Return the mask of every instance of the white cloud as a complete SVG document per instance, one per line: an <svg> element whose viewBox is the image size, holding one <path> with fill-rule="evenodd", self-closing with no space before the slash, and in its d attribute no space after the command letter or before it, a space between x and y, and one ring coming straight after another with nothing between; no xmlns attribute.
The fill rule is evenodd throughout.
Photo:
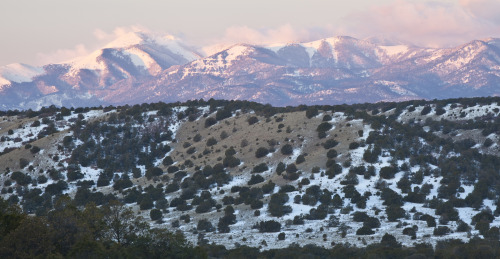
<svg viewBox="0 0 500 259"><path fill-rule="evenodd" d="M90 52L86 47L86 46L82 44L77 44L74 48L68 49L60 49L52 52L46 53L37 53L36 56L37 61L37 65L44 65L53 63L57 63L67 61L75 58L76 57L88 55Z"/></svg>
<svg viewBox="0 0 500 259"><path fill-rule="evenodd" d="M192 40L186 39L190 45L198 45L205 54L212 54L238 43L244 43L260 45L278 44L310 41L328 37L343 35L364 38L373 36L399 40L422 46L435 47L446 47L459 45L474 39L480 39L490 37L500 37L500 16L498 12L500 5L500 0L449 0L445 1L409 0L396 0L387 4L374 3L371 7L353 13L333 23L315 27L297 26L286 24L272 28L258 29L247 26L231 26L224 30L220 36L209 39L196 39L196 35L192 35ZM36 55L39 65L64 61L85 55L130 32L142 31L152 33L148 28L138 25L118 27L111 30L95 29L93 33L94 38L93 43L79 44L69 49L62 49L47 53L40 53Z"/></svg>
<svg viewBox="0 0 500 259"><path fill-rule="evenodd" d="M332 36L334 36L334 31L331 26L318 27L306 29L307 28L298 28L294 27L289 24L285 24L276 28L260 29L256 29L245 26L233 26L226 29L222 37L209 40L207 46L203 47L203 51L208 55L213 54L235 44L242 43L261 45L265 45L279 43L285 43L304 42Z"/></svg>
<svg viewBox="0 0 500 259"><path fill-rule="evenodd" d="M384 36L412 42L418 45L434 47L454 46L475 39L498 36L500 35L499 16L490 10L500 10L500 8L488 9L500 4L495 0L463 0L459 2L411 1L399 0L389 4L374 6L365 11L352 14L345 19L345 30L356 33L358 37Z"/></svg>
<svg viewBox="0 0 500 259"><path fill-rule="evenodd" d="M68 61L74 59L78 57L85 56L96 50L101 48L110 42L128 33L141 31L144 32L150 32L150 30L143 26L136 25L130 26L117 27L110 32L100 29L95 29L93 33L94 39L92 43L88 44L78 44L72 48L66 48L44 53L36 53L36 65L44 65L54 63L60 63Z"/></svg>
<svg viewBox="0 0 500 259"><path fill-rule="evenodd" d="M139 25L134 25L132 26L128 26L116 27L113 31L109 33L101 29L95 29L93 35L94 33L95 38L100 41L106 43L108 42L116 39L131 32L150 32L150 30L146 27Z"/></svg>
<svg viewBox="0 0 500 259"><path fill-rule="evenodd" d="M496 0L460 0L460 5L478 20L481 20L500 26L500 17L499 13L500 9L500 1Z"/></svg>

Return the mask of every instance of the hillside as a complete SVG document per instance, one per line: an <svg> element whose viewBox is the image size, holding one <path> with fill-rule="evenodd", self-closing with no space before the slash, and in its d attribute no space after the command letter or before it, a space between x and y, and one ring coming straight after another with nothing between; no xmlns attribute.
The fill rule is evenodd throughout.
<svg viewBox="0 0 500 259"><path fill-rule="evenodd" d="M286 107L280 108L244 101L193 101L171 104L159 103L99 108L60 109L53 106L36 111L16 112L2 112L0 119L0 177L1 197L12 204L19 204L26 213L42 216L52 211L59 198L67 194L80 209L91 201L99 206L118 200L147 220L152 227L180 230L192 244L216 243L231 249L243 245L265 250L288 247L294 243L331 247L335 244L349 244L362 247L379 242L385 234L393 235L404 247L424 242L434 245L443 240L498 239L500 235L499 176L500 97L351 105Z"/></svg>

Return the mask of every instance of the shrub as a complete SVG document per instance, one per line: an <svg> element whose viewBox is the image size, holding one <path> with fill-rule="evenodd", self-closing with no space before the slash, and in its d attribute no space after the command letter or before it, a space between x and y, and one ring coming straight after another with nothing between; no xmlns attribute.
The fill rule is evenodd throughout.
<svg viewBox="0 0 500 259"><path fill-rule="evenodd" d="M160 168L156 167L152 167L147 170L145 175L147 179L151 179L152 177L159 176L163 174L163 170Z"/></svg>
<svg viewBox="0 0 500 259"><path fill-rule="evenodd" d="M483 146L486 147L490 147L494 142L489 138L488 138L484 141Z"/></svg>
<svg viewBox="0 0 500 259"><path fill-rule="evenodd" d="M286 233L282 232L278 235L278 240L285 240L285 234Z"/></svg>
<svg viewBox="0 0 500 259"><path fill-rule="evenodd" d="M233 156L226 156L223 161L223 165L226 167L232 168L237 166L241 163L240 159L237 158Z"/></svg>
<svg viewBox="0 0 500 259"><path fill-rule="evenodd" d="M179 171L179 167L178 167L174 165L172 166L171 166L167 168L167 171L169 174L174 173L178 171Z"/></svg>
<svg viewBox="0 0 500 259"><path fill-rule="evenodd" d="M226 131L225 131L223 130L220 134L220 136L221 140L225 139L230 136L229 135Z"/></svg>
<svg viewBox="0 0 500 259"><path fill-rule="evenodd" d="M285 169L287 173L294 173L298 171L298 170L295 164L290 164L285 168L287 169Z"/></svg>
<svg viewBox="0 0 500 259"><path fill-rule="evenodd" d="M48 180L46 176L42 175L40 175L37 179L37 181L39 184L43 184L47 182Z"/></svg>
<svg viewBox="0 0 500 259"><path fill-rule="evenodd" d="M259 209L263 207L263 202L260 200L252 200L250 204L251 209Z"/></svg>
<svg viewBox="0 0 500 259"><path fill-rule="evenodd" d="M323 146L325 149L329 149L334 147L338 145L339 144L336 140L332 139L327 140L324 144L323 142Z"/></svg>
<svg viewBox="0 0 500 259"><path fill-rule="evenodd" d="M197 134L193 137L193 141L196 142L198 142L202 140L202 137L199 133Z"/></svg>
<svg viewBox="0 0 500 259"><path fill-rule="evenodd" d="M404 231L402 232L405 236L406 235L413 237L416 237L416 232L412 227L408 227L402 230Z"/></svg>
<svg viewBox="0 0 500 259"><path fill-rule="evenodd" d="M191 154L195 153L196 152L196 148L194 147L190 147L190 148L186 150L186 153L190 155Z"/></svg>
<svg viewBox="0 0 500 259"><path fill-rule="evenodd" d="M299 155L296 160L295 162L296 164L300 164L304 162L305 162L305 158L304 155Z"/></svg>
<svg viewBox="0 0 500 259"><path fill-rule="evenodd" d="M151 220L158 220L162 218L163 214L159 209L152 209L150 212L150 216Z"/></svg>
<svg viewBox="0 0 500 259"><path fill-rule="evenodd" d="M273 220L269 220L271 221L262 221L258 223L257 222L256 228L258 228L260 233L278 232L281 230L281 225L280 223Z"/></svg>
<svg viewBox="0 0 500 259"><path fill-rule="evenodd" d="M368 227L373 229L374 228L379 228L381 224L380 223L379 219L378 219L374 217L369 217L363 222L363 226Z"/></svg>
<svg viewBox="0 0 500 259"><path fill-rule="evenodd" d="M255 116L251 116L247 121L249 125L252 125L258 122L259 121L257 117Z"/></svg>
<svg viewBox="0 0 500 259"><path fill-rule="evenodd" d="M465 222L460 220L460 221L457 222L458 224L456 231L459 232L467 232L471 230L470 226L466 223Z"/></svg>
<svg viewBox="0 0 500 259"><path fill-rule="evenodd" d="M140 210L147 210L152 209L154 205L153 201L149 195L143 195L143 197L140 201L139 206L140 204Z"/></svg>
<svg viewBox="0 0 500 259"><path fill-rule="evenodd" d="M397 242L396 238L392 235L387 233L382 237L380 244L386 247L397 248L401 247L401 244Z"/></svg>
<svg viewBox="0 0 500 259"><path fill-rule="evenodd" d="M337 175L342 173L342 167L338 164L334 162L333 165L328 168L324 174L328 176L328 179L332 179Z"/></svg>
<svg viewBox="0 0 500 259"><path fill-rule="evenodd" d="M313 117L317 116L319 114L318 111L317 107L313 106L309 107L308 107L306 111L306 116L309 120L310 119Z"/></svg>
<svg viewBox="0 0 500 259"><path fill-rule="evenodd" d="M222 109L221 109L216 112L216 116L215 117L217 121L224 120L222 119L230 118L232 115L232 113L230 109L227 109L226 107Z"/></svg>
<svg viewBox="0 0 500 259"><path fill-rule="evenodd" d="M285 171L286 167L286 166L283 162L279 162L276 169L276 173L279 175L281 175L281 173Z"/></svg>
<svg viewBox="0 0 500 259"><path fill-rule="evenodd" d="M272 193L276 185L276 184L271 181L267 182L269 183L264 184L261 188L263 193L266 194Z"/></svg>
<svg viewBox="0 0 500 259"><path fill-rule="evenodd" d="M68 184L64 181L60 180L56 183L50 184L45 188L45 192L46 192L52 195L57 195L62 193L62 191L68 189Z"/></svg>
<svg viewBox="0 0 500 259"><path fill-rule="evenodd" d="M450 231L450 229L446 226L440 226L436 228L435 228L433 232L434 235L437 236L443 236L449 233Z"/></svg>
<svg viewBox="0 0 500 259"><path fill-rule="evenodd" d="M386 207L386 212L388 221L394 222L395 221L399 218L403 218L404 217L406 212L405 211L404 209L396 205L391 205Z"/></svg>
<svg viewBox="0 0 500 259"><path fill-rule="evenodd" d="M228 148L225 152L225 155L228 156L234 156L236 154L236 150L232 147Z"/></svg>
<svg viewBox="0 0 500 259"><path fill-rule="evenodd" d="M371 235L375 233L372 229L364 226L360 228L356 231L356 235Z"/></svg>
<svg viewBox="0 0 500 259"><path fill-rule="evenodd" d="M362 212L356 211L358 212L353 213L353 221L358 222L365 222L370 217L365 213L367 212Z"/></svg>
<svg viewBox="0 0 500 259"><path fill-rule="evenodd" d="M328 122L322 122L319 126L318 124L317 130L316 128L317 132L325 132L330 130L333 126L333 125Z"/></svg>
<svg viewBox="0 0 500 259"><path fill-rule="evenodd" d="M445 113L447 111L442 107L437 107L436 110L436 115L441 115Z"/></svg>
<svg viewBox="0 0 500 259"><path fill-rule="evenodd" d="M212 146L217 144L217 140L213 137L212 137L208 139L206 143L207 146Z"/></svg>
<svg viewBox="0 0 500 259"><path fill-rule="evenodd" d="M24 158L20 158L19 161L19 165L21 169L25 168L29 163L29 161L28 160Z"/></svg>
<svg viewBox="0 0 500 259"><path fill-rule="evenodd" d="M385 179L390 179L394 178L395 174L397 173L397 169L394 167L384 167L380 169L380 177L384 178Z"/></svg>
<svg viewBox="0 0 500 259"><path fill-rule="evenodd" d="M281 149L281 153L284 155L289 155L293 154L293 147L289 144L285 144Z"/></svg>
<svg viewBox="0 0 500 259"><path fill-rule="evenodd" d="M195 212L198 213L204 213L208 212L212 209L213 205L211 201L212 200L204 200L206 201L202 201L196 208Z"/></svg>
<svg viewBox="0 0 500 259"><path fill-rule="evenodd" d="M327 158L334 158L338 156L338 154L336 150L335 149L331 149L329 150L328 150L327 154Z"/></svg>
<svg viewBox="0 0 500 259"><path fill-rule="evenodd" d="M67 174L67 180L71 182L72 181L79 180L77 179L81 179L85 176L79 171L68 171Z"/></svg>
<svg viewBox="0 0 500 259"><path fill-rule="evenodd" d="M10 178L15 181L19 185L26 185L30 183L31 181L31 177L21 172L17 171L15 172L13 172Z"/></svg>
<svg viewBox="0 0 500 259"><path fill-rule="evenodd" d="M197 230L202 231L208 232L212 232L216 229L213 226L209 221L205 219L201 219L198 223L197 226Z"/></svg>
<svg viewBox="0 0 500 259"><path fill-rule="evenodd" d="M421 215L420 219L426 221L428 227L434 227L436 226L436 222L435 218L427 214L426 214L422 216Z"/></svg>
<svg viewBox="0 0 500 259"><path fill-rule="evenodd" d="M253 169L252 173L261 173L267 171L269 169L266 163L263 163L256 165Z"/></svg>
<svg viewBox="0 0 500 259"><path fill-rule="evenodd" d="M351 149L351 150L359 148L360 144L356 142L351 142L349 145L349 149Z"/></svg>
<svg viewBox="0 0 500 259"><path fill-rule="evenodd" d="M263 147L259 147L256 151L255 154L256 158L261 158L267 156L269 154L269 150L267 148Z"/></svg>
<svg viewBox="0 0 500 259"><path fill-rule="evenodd" d="M162 163L164 166L168 166L173 164L173 160L170 156L166 156L163 160Z"/></svg>
<svg viewBox="0 0 500 259"><path fill-rule="evenodd" d="M255 175L252 175L250 180L249 180L247 184L250 185L252 185L263 182L265 180L262 176L257 174L258 175L253 174Z"/></svg>
<svg viewBox="0 0 500 259"><path fill-rule="evenodd" d="M426 115L430 113L432 109L430 106L426 106L422 109L421 114L422 115Z"/></svg>
<svg viewBox="0 0 500 259"><path fill-rule="evenodd" d="M289 200L289 196L285 193L277 193L272 195L268 206L268 209L271 215L276 217L280 217L291 212L292 212L292 208L289 206L284 206L285 203Z"/></svg>
<svg viewBox="0 0 500 259"><path fill-rule="evenodd" d="M211 126L216 124L217 122L217 120L215 118L211 117L209 119L208 117L205 121L205 128L207 128Z"/></svg>
<svg viewBox="0 0 500 259"><path fill-rule="evenodd" d="M40 150L41 149L37 146L33 146L30 151L32 154L35 154L39 152Z"/></svg>

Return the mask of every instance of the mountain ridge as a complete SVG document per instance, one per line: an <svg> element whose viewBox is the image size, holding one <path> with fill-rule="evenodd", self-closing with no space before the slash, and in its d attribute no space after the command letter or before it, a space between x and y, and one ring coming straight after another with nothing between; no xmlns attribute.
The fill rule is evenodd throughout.
<svg viewBox="0 0 500 259"><path fill-rule="evenodd" d="M202 56L194 48L188 47L180 40L173 37L138 32L127 34L87 56L58 64L49 64L35 70L39 72L27 79L19 81L4 79L0 91L1 109L24 109L61 104L71 106L83 106L90 95L96 105L109 105L134 104L149 101L160 101L173 102L204 98L248 100L280 106L304 104L328 104L351 103L482 96L495 96L500 94L500 40L496 38L476 40L451 48L424 48L405 43L380 39L361 40L348 36L339 36L300 43L257 45L239 43L209 56Z"/></svg>

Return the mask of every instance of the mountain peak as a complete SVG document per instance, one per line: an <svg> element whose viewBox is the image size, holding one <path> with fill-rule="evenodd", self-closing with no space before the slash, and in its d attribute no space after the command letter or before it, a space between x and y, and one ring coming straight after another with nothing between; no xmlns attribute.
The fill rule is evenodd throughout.
<svg viewBox="0 0 500 259"><path fill-rule="evenodd" d="M26 82L30 82L32 78L43 73L45 71L41 68L32 66L26 64L18 63L15 63L0 67L0 85L5 85L9 84L13 82L20 83Z"/></svg>

